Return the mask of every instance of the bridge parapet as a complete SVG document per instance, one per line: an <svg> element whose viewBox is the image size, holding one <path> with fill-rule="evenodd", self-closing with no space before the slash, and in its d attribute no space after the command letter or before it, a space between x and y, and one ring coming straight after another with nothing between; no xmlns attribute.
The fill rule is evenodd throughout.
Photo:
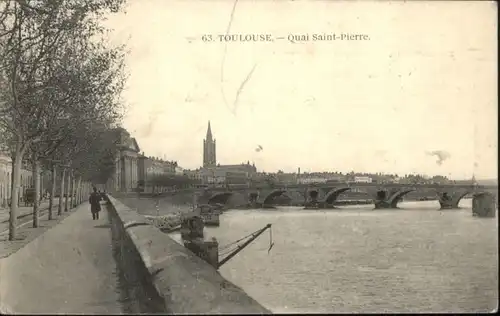
<svg viewBox="0 0 500 316"><path fill-rule="evenodd" d="M347 183L325 184L303 185L303 184L264 186L246 187L209 187L202 189L185 189L177 191L177 193L183 192L208 191L213 193L222 192L253 192L267 190L283 190L287 191L292 190L300 192L317 190L320 193L326 194L334 188L343 187L349 187L353 189L370 189L370 191L379 189L392 190L404 190L408 189L419 190L456 190L465 189L469 190L493 192L498 191L498 186L488 186L464 184L406 184L388 183L384 184L370 183L359 183L345 182ZM173 192L163 194L175 194Z"/></svg>
<svg viewBox="0 0 500 316"><path fill-rule="evenodd" d="M125 272L127 280L136 285L132 295L139 297L138 301L144 301L144 297L148 297L150 304L149 310L154 310L159 313L174 314L270 314L270 312L249 296L241 289L225 279L209 264L147 222L145 218L127 207L108 194L113 240L118 244L117 248L119 253L116 257Z"/></svg>
<svg viewBox="0 0 500 316"><path fill-rule="evenodd" d="M420 195L419 198L428 199L436 198L441 201L444 208L456 208L461 198L470 193L482 192L486 191L497 196L498 187L494 186L484 186L444 184L387 184L365 183L350 183L344 184L340 183L334 187L330 185L294 185L251 187L207 188L188 191L179 191L176 193L165 193L168 194L177 194L181 193L192 194L196 191L200 196L199 203L211 203L224 204L236 193L240 194L239 200L247 199L248 205L254 202L261 205L270 203L275 197L281 194L290 196L294 196L293 203L307 203L315 200L328 208L332 207L341 194L351 195L355 199L367 199L380 200L378 197L378 192L382 191L386 192L385 197L387 203L383 203L379 204L380 208L384 205L391 208L408 193L413 192L417 192L413 196ZM442 199L444 191L450 196L455 197L447 201ZM315 192L318 194L310 195ZM341 192L337 192L340 188Z"/></svg>

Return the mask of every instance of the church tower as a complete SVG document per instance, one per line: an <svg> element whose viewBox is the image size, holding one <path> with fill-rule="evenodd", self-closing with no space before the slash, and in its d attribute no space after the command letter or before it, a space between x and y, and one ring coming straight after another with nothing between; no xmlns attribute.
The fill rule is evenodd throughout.
<svg viewBox="0 0 500 316"><path fill-rule="evenodd" d="M206 139L204 139L203 146L204 151L203 152L203 167L214 167L216 164L216 141L217 140L213 139L210 123L210 120L208 123L208 127L206 137Z"/></svg>

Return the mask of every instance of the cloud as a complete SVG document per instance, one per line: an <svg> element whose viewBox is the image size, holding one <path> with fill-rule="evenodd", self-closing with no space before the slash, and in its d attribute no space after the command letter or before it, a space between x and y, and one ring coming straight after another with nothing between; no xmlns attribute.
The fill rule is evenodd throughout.
<svg viewBox="0 0 500 316"><path fill-rule="evenodd" d="M439 165L442 165L444 161L445 161L451 157L451 156L448 152L440 150L436 150L434 151L427 151L426 154L430 156L436 156L438 160L435 162Z"/></svg>

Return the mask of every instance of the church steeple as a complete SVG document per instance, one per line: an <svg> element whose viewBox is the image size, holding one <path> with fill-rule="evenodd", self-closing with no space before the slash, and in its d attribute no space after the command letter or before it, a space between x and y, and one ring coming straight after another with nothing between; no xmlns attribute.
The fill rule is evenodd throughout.
<svg viewBox="0 0 500 316"><path fill-rule="evenodd" d="M207 140L212 140L212 133L211 128L210 121L208 121L208 127L206 137Z"/></svg>
<svg viewBox="0 0 500 316"><path fill-rule="evenodd" d="M203 166L206 167L212 167L216 165L216 142L214 138L213 140L213 137L211 129L210 121L208 121L208 127L207 131L206 138L204 141L203 162Z"/></svg>

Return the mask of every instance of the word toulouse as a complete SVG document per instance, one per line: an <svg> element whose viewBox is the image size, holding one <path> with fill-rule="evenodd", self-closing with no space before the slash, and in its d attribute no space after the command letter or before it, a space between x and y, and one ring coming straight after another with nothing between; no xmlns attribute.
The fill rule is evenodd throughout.
<svg viewBox="0 0 500 316"><path fill-rule="evenodd" d="M270 42L274 41L272 35L268 34L229 34L225 35L215 35L215 37L211 35L203 35L202 40L206 42L210 42L214 40L221 42Z"/></svg>

